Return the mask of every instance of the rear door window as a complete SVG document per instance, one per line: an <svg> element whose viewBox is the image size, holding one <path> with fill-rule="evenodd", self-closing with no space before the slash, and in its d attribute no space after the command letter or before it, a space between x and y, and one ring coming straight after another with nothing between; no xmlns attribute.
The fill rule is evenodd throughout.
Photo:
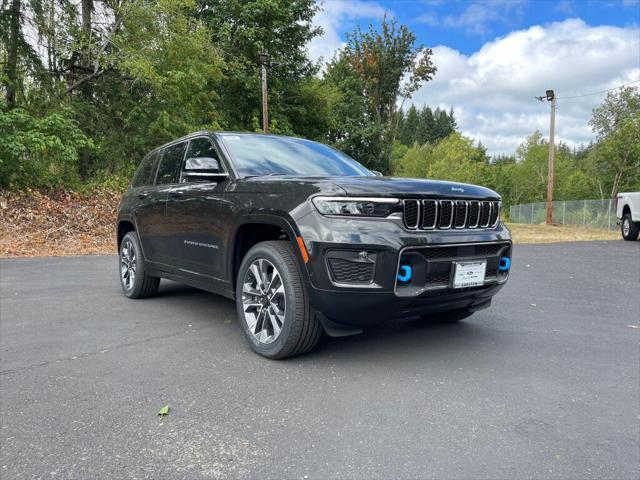
<svg viewBox="0 0 640 480"><path fill-rule="evenodd" d="M153 184L153 180L154 178L159 156L158 152L153 152L145 157L136 171L132 180L131 185L134 188Z"/></svg>
<svg viewBox="0 0 640 480"><path fill-rule="evenodd" d="M156 179L156 184L167 184L176 183L179 171L183 160L186 147L186 143L180 143L166 148L162 157Z"/></svg>

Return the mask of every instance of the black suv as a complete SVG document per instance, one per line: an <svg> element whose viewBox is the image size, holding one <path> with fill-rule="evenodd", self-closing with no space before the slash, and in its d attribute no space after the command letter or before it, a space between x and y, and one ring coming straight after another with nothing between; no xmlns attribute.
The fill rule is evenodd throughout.
<svg viewBox="0 0 640 480"><path fill-rule="evenodd" d="M438 181L383 177L333 148L303 139L261 134L197 132L153 150L144 158L120 204L117 222L120 280L125 295L132 298L150 297L158 291L160 277L178 281L235 299L240 322L251 347L264 357L281 358L303 353L314 347L323 332L333 337L360 333L363 328L391 318L421 317L441 321L457 321L489 306L492 298L508 279L512 246L510 233L500 219L501 199L494 191L478 186Z"/></svg>

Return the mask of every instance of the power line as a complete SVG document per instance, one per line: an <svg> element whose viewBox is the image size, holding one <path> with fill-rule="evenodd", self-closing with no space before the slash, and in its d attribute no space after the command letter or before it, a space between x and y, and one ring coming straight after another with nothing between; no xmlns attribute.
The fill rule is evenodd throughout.
<svg viewBox="0 0 640 480"><path fill-rule="evenodd" d="M556 97L559 99L571 99L584 97L608 92L619 89L632 84L640 82L640 80L636 80L625 84L620 85L616 87L610 89L598 91L580 95L561 97Z"/></svg>

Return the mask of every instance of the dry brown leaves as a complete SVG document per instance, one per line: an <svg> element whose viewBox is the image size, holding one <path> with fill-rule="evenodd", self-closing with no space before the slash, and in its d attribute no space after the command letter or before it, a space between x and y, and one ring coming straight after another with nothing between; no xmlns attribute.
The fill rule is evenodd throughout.
<svg viewBox="0 0 640 480"><path fill-rule="evenodd" d="M115 239L115 223L116 213L121 193L107 190L99 190L87 195L62 191L49 194L45 194L35 191L13 192L0 191L0 257L34 256L84 255L91 254L116 254Z"/></svg>
<svg viewBox="0 0 640 480"><path fill-rule="evenodd" d="M106 190L99 190L89 194L81 194L64 191L46 194L35 191L13 192L0 191L0 257L6 257L76 255L99 254L115 254L115 220L121 192ZM515 243L536 243L583 240L610 240L619 238L619 233L610 231L539 225L524 225L510 224Z"/></svg>

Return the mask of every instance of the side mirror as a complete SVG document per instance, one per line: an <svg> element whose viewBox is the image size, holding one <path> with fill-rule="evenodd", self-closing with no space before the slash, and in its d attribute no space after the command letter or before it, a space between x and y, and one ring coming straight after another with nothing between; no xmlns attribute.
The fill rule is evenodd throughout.
<svg viewBox="0 0 640 480"><path fill-rule="evenodd" d="M199 157L197 158L189 158L185 161L185 165L183 173L183 176L190 179L214 180L228 177L227 173L221 171L219 161L210 157Z"/></svg>
<svg viewBox="0 0 640 480"><path fill-rule="evenodd" d="M380 171L372 170L370 171L376 176L383 176L383 175Z"/></svg>

